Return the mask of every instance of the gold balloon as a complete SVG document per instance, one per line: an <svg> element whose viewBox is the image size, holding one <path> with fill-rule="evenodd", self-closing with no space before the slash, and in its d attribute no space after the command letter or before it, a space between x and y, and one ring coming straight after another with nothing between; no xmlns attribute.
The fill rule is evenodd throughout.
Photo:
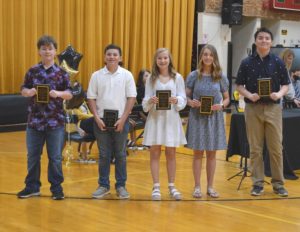
<svg viewBox="0 0 300 232"><path fill-rule="evenodd" d="M69 74L71 83L73 86L74 82L76 82L75 76L80 72L76 70L75 70L68 66L67 62L64 60L63 60L60 66L61 66L62 70L63 69Z"/></svg>

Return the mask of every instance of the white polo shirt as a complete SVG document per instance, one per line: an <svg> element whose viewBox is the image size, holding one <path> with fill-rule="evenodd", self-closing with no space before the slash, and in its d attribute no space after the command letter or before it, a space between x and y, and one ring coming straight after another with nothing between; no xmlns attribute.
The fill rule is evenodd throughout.
<svg viewBox="0 0 300 232"><path fill-rule="evenodd" d="M119 118L123 115L128 97L136 97L137 94L135 82L132 73L125 69L119 66L115 73L112 73L105 67L93 73L90 80L88 89L87 94L87 99L96 99L97 112L100 118L104 117L103 116L104 109L118 110L119 114Z"/></svg>

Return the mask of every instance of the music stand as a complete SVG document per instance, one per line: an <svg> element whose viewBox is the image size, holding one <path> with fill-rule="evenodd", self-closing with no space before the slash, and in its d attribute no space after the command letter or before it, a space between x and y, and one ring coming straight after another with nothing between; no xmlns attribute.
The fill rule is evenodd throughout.
<svg viewBox="0 0 300 232"><path fill-rule="evenodd" d="M251 176L251 172L248 170L247 159L249 158L245 157L241 157L240 162L240 168L242 168L242 170L234 175L230 177L227 179L228 181L238 176L241 176L241 179L238 186L237 190L239 190L242 183L245 177L249 177ZM243 158L245 162L244 163L244 167L243 164ZM250 173L249 175L247 174Z"/></svg>
<svg viewBox="0 0 300 232"><path fill-rule="evenodd" d="M248 168L248 159L250 154L249 153L249 145L247 140L243 140L243 146L242 144L240 163L240 167L242 170L232 176L227 179L228 181L238 176L241 176L241 179L238 186L237 190L240 190L241 185L245 177L250 177L251 175L251 173ZM265 153L266 146L265 144L263 153ZM264 183L269 184L271 184L270 183L264 180ZM244 165L243 162L243 158L244 160ZM248 174L249 172L249 176Z"/></svg>
<svg viewBox="0 0 300 232"><path fill-rule="evenodd" d="M251 175L251 173L248 168L248 159L249 155L248 152L247 152L243 155L245 156L241 156L240 161L240 167L242 170L232 176L227 179L228 181L238 176L241 176L241 179L238 186L237 190L240 190L241 185L245 177L250 177ZM249 143L244 143L244 148L248 149L248 150L243 149L245 150L243 151L249 151ZM269 184L270 184L269 182L264 180L264 183ZM263 153L265 153L266 146L265 145ZM244 165L243 162L243 158L244 160ZM249 176L248 174L249 172Z"/></svg>

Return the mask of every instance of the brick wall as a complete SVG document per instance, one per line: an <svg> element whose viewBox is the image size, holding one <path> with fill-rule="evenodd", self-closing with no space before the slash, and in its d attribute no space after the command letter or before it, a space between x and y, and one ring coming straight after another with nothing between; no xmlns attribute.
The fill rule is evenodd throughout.
<svg viewBox="0 0 300 232"><path fill-rule="evenodd" d="M300 12L298 11L278 10L272 9L268 9L268 7L264 7L264 6L268 6L270 1L268 0L244 0L243 3L243 15L246 16L257 17L262 18L283 20L287 20L300 21ZM205 3L205 12L208 13L219 13L221 12L222 4L222 0L206 0Z"/></svg>

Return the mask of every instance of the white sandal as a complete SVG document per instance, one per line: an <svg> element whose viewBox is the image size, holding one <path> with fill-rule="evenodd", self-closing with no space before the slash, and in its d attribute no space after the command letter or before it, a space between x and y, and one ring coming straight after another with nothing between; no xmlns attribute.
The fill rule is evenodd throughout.
<svg viewBox="0 0 300 232"><path fill-rule="evenodd" d="M152 200L155 201L160 201L161 199L161 195L160 188L158 187L154 187L152 193Z"/></svg>
<svg viewBox="0 0 300 232"><path fill-rule="evenodd" d="M217 192L213 189L212 188L208 188L207 191L207 195L213 198L218 198L219 196L218 192Z"/></svg>
<svg viewBox="0 0 300 232"><path fill-rule="evenodd" d="M178 201L182 199L181 194L175 187L171 187L171 189L169 186L169 193L172 198Z"/></svg>
<svg viewBox="0 0 300 232"><path fill-rule="evenodd" d="M194 198L201 198L202 196L201 190L200 187L195 187L194 191L192 195Z"/></svg>

